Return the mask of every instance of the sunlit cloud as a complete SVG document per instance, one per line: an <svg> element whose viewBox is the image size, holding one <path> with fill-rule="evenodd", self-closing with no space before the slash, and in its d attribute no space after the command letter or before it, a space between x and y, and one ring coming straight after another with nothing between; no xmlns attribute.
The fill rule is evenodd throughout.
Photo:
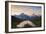
<svg viewBox="0 0 46 34"><path fill-rule="evenodd" d="M34 14L37 15L41 15L41 7L39 6L23 6L11 5L11 11L12 11L11 15L20 15L22 13L26 14L30 16Z"/></svg>

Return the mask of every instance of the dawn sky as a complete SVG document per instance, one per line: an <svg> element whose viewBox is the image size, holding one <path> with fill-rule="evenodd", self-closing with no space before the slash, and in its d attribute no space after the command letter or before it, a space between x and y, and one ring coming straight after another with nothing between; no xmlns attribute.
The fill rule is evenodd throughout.
<svg viewBox="0 0 46 34"><path fill-rule="evenodd" d="M12 5L11 8L12 14L10 15L18 15L22 13L24 13L30 16L33 14L40 15L41 15L41 7L39 6L22 6Z"/></svg>

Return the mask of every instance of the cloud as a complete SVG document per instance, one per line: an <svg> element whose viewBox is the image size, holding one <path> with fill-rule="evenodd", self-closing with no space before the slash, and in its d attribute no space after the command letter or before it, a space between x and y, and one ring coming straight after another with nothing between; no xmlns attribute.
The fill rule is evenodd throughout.
<svg viewBox="0 0 46 34"><path fill-rule="evenodd" d="M12 5L11 9L12 13L11 15L16 15L14 14L18 15L22 13L24 13L28 15L32 15L33 13L37 15L39 15L40 14L41 16L41 7L39 6L22 6Z"/></svg>

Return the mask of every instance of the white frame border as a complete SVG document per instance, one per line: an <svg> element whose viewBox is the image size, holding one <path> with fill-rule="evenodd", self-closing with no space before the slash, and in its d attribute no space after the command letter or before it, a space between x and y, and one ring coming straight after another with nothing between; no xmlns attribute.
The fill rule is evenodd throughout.
<svg viewBox="0 0 46 34"><path fill-rule="evenodd" d="M8 29L9 27L9 32L20 31L27 31L38 30L43 30L44 28L44 5L40 4L33 4L21 3L13 3L9 2L9 8L8 6L9 10L9 22ZM42 25L41 23L42 26L41 27L33 28L25 28L15 29L11 29L11 7L10 9L11 5L19 5L30 6L41 6L42 8Z"/></svg>

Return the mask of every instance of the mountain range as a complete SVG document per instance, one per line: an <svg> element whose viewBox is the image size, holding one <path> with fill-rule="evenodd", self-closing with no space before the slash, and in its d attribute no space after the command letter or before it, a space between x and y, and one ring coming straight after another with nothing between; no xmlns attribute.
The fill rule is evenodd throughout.
<svg viewBox="0 0 46 34"><path fill-rule="evenodd" d="M39 15L40 16L36 15L29 16L23 13L19 14L21 15L17 15L11 16L12 28L16 28L17 26L16 25L22 22L23 21L24 21L28 20L37 25L36 28L37 26L40 27L41 25L41 16ZM27 28L27 25L26 26Z"/></svg>
<svg viewBox="0 0 46 34"><path fill-rule="evenodd" d="M24 20L28 20L37 19L42 16L39 15L38 17L37 15L29 16L23 13L19 14L21 15L15 15L12 17Z"/></svg>

